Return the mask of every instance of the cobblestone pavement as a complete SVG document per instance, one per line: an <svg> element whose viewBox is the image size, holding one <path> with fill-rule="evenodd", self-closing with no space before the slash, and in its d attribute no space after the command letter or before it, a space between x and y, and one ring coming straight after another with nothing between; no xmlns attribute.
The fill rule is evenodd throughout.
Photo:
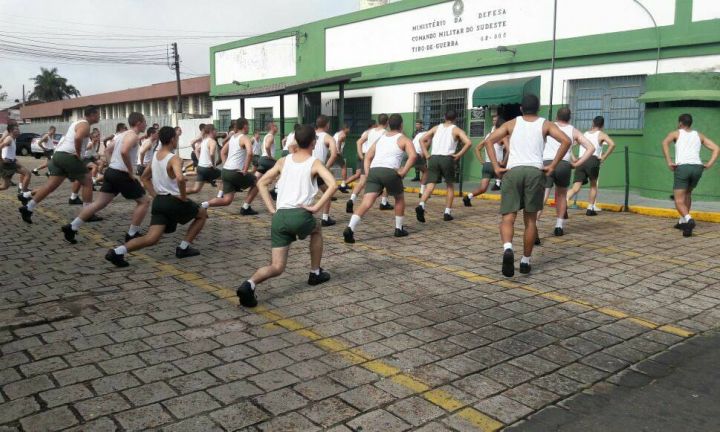
<svg viewBox="0 0 720 432"><path fill-rule="evenodd" d="M372 211L358 228L356 245L344 245L341 233L347 221L342 194L332 208L339 225L326 229L323 265L334 277L329 283L315 287L307 286L307 241L294 244L286 274L259 287L260 306L252 312L238 307L233 289L270 258L269 218L259 202L260 216L238 217L239 201L228 208L211 210L207 226L195 244L202 256L179 261L172 253L185 227L149 249L131 255L128 269L114 269L102 259L107 247L118 243L127 228L132 203L119 198L101 213L107 220L82 227L77 246L63 242L59 227L74 217L77 207L68 207L69 183L39 207L32 226L21 223L13 191L0 192L0 215L3 225L0 253L0 431L88 430L246 431L453 431L494 430L515 424L550 405L602 388L612 388L626 376L645 373L639 364L696 334L717 328L720 320L720 226L699 222L695 237L685 238L671 226L675 221L618 213L602 213L593 219L572 211L566 237L546 237L534 256L532 275L504 279L500 274L497 203L476 201L473 208L456 207L454 222L442 222L443 198L432 198L424 226L413 220L417 197L409 197L408 238L392 238L393 212ZM555 216L547 212L540 232L549 234ZM201 198L215 193L207 187ZM33 177L35 186L46 179Z"/></svg>

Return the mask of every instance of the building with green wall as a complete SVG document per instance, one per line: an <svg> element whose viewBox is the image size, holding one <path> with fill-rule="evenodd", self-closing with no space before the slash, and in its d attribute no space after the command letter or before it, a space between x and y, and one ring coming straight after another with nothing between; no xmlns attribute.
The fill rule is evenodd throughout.
<svg viewBox="0 0 720 432"><path fill-rule="evenodd" d="M462 113L460 124L477 142L489 131L489 117L500 110L510 116L525 91L539 94L545 115L561 106L570 106L576 128L587 129L593 116L604 115L607 129L618 145L617 153L606 162L600 182L602 188L623 188L625 183L624 145L628 147L631 189L644 196L662 198L671 190L672 177L661 156L661 139L676 126L677 115L685 111L694 115L696 128L720 143L720 99L718 77L720 70L720 0L606 0L600 3L572 0L557 0L556 43L553 63L553 0L406 0L210 48L212 115L220 127L226 127L231 119L245 115L258 130L270 119L280 121L286 135L296 121L312 122L319 112L347 122L356 137L378 113L402 113L408 135L419 119L427 129L440 121L445 110L451 107ZM707 172L696 194L699 200L720 196L720 167ZM481 165L470 152L463 160L463 181L479 180ZM344 156L354 161L355 147L347 144Z"/></svg>

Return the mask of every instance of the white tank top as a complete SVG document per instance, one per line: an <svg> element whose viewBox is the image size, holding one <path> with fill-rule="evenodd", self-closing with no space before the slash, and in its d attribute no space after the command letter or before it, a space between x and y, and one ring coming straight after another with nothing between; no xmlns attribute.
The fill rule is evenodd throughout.
<svg viewBox="0 0 720 432"><path fill-rule="evenodd" d="M1 156L3 158L1 159L16 160L16 140L12 138L10 145L2 148Z"/></svg>
<svg viewBox="0 0 720 432"><path fill-rule="evenodd" d="M602 145L599 141L599 136L600 130L594 132L588 131L584 133L584 136L591 142L595 149L593 155L600 158L602 154ZM584 155L585 151L584 147L580 146L579 155L580 159Z"/></svg>
<svg viewBox="0 0 720 432"><path fill-rule="evenodd" d="M109 167L116 170L127 172L127 168L121 154L124 138L127 132L123 132L123 133L116 135L114 139L115 141ZM134 169L137 159L138 147L137 143L130 149L130 161L133 166L132 168Z"/></svg>
<svg viewBox="0 0 720 432"><path fill-rule="evenodd" d="M556 155L559 150L561 143L550 136L547 136L546 141L543 157L544 160L554 160ZM574 140L573 138L574 126L567 124L569 125L562 126L555 121L555 125L570 139L572 145ZM571 160L571 150L568 150L564 156L562 160L570 162Z"/></svg>
<svg viewBox="0 0 720 432"><path fill-rule="evenodd" d="M174 153L168 153L163 160L158 160L159 153L152 158L152 183L156 193L160 195L168 195L179 196L180 194L179 188L176 180L171 178L168 173L167 166L170 160L175 156Z"/></svg>
<svg viewBox="0 0 720 432"><path fill-rule="evenodd" d="M151 161L157 145L157 143L152 143L149 139L145 141L150 141L150 146L149 148L144 155L142 163L142 165L147 166Z"/></svg>
<svg viewBox="0 0 720 432"><path fill-rule="evenodd" d="M432 140L431 155L453 155L457 148L457 143L453 135L453 129L457 126L453 125L447 126L443 124L439 124L437 128Z"/></svg>
<svg viewBox="0 0 720 432"><path fill-rule="evenodd" d="M343 141L341 145L340 140L340 132L336 132L333 136L333 138L335 141L337 150L339 155L342 155L344 150L345 142Z"/></svg>
<svg viewBox="0 0 720 432"><path fill-rule="evenodd" d="M501 163L504 157L504 147L501 142L497 143L493 143L493 145L498 163ZM486 149L485 151L485 162L491 162ZM487 138L494 131L494 127L489 134L484 137Z"/></svg>
<svg viewBox="0 0 720 432"><path fill-rule="evenodd" d="M362 148L363 154L367 153L372 145L380 139L385 133L385 129L380 127L381 128L373 128L368 131L367 139L365 143L363 144Z"/></svg>
<svg viewBox="0 0 720 432"><path fill-rule="evenodd" d="M417 154L418 154L418 157L423 157L422 147L421 142L422 137L427 133L425 132L419 132L413 139L413 145Z"/></svg>
<svg viewBox="0 0 720 432"><path fill-rule="evenodd" d="M262 151L262 143L253 137L252 143L253 149L253 155L258 156L260 156Z"/></svg>
<svg viewBox="0 0 720 432"><path fill-rule="evenodd" d="M243 169L247 158L247 150L239 143L244 134L238 132L231 137L228 143L228 154L223 169L239 171Z"/></svg>
<svg viewBox="0 0 720 432"><path fill-rule="evenodd" d="M206 138L202 140L200 150L200 155L198 159L198 166L207 168L215 166L214 165L210 158L210 152L208 146L210 138Z"/></svg>
<svg viewBox="0 0 720 432"><path fill-rule="evenodd" d="M295 140L295 134L296 133L292 132L286 137L285 144L282 150L287 151L288 151L290 145L296 145Z"/></svg>
<svg viewBox="0 0 720 432"><path fill-rule="evenodd" d="M517 166L528 166L535 167L539 169L543 169L543 159L544 141L543 130L544 118L539 118L532 122L525 121L522 116L518 116L510 139L510 147L507 168L510 169Z"/></svg>
<svg viewBox="0 0 720 432"><path fill-rule="evenodd" d="M85 149L83 156L83 157L87 158L92 157L97 157L98 154L97 149L99 149L99 147L100 143L92 143L92 141L90 141Z"/></svg>
<svg viewBox="0 0 720 432"><path fill-rule="evenodd" d="M702 165L702 162L700 158L701 142L699 134L695 130L688 132L680 128L678 138L675 144L675 163L679 165L684 164Z"/></svg>
<svg viewBox="0 0 720 432"><path fill-rule="evenodd" d="M263 157L272 158L274 157L275 149L275 147L274 136L268 133L263 139L262 149L262 155ZM266 142L270 139L272 139L271 150L271 154L268 154L266 147Z"/></svg>
<svg viewBox="0 0 720 432"><path fill-rule="evenodd" d="M75 146L75 138L76 132L75 127L81 123L88 123L85 119L73 122L69 127L67 133L63 136L58 145L55 151L60 152L74 154L76 153ZM89 137L86 137L83 141L81 145L81 149L86 148L89 141Z"/></svg>
<svg viewBox="0 0 720 432"><path fill-rule="evenodd" d="M53 136L48 134L48 138L46 142L44 143L44 147L48 150L54 150L55 147L54 138Z"/></svg>
<svg viewBox="0 0 720 432"><path fill-rule="evenodd" d="M325 138L328 134L324 132L316 132L317 139L312 155L313 157L319 160L324 164L328 161L329 153L330 152L328 147L325 143Z"/></svg>
<svg viewBox="0 0 720 432"><path fill-rule="evenodd" d="M290 209L299 208L305 205L311 205L318 191L317 180L312 175L312 166L316 158L312 156L302 163L298 163L293 160L296 155L296 153L285 158L285 162L278 183L278 194L276 202L277 209Z"/></svg>
<svg viewBox="0 0 720 432"><path fill-rule="evenodd" d="M398 145L398 141L401 136L404 136L400 133L391 136L383 135L375 145L375 155L371 163L370 168L381 168L399 169L404 157L405 153Z"/></svg>

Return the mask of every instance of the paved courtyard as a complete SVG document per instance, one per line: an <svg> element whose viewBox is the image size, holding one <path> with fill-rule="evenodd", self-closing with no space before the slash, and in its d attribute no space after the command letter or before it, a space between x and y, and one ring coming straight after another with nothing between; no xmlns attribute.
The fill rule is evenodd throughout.
<svg viewBox="0 0 720 432"><path fill-rule="evenodd" d="M114 269L103 258L106 249L123 238L133 204L120 198L100 214L107 220L82 227L77 246L64 243L59 229L79 208L67 206L69 187L67 183L37 210L33 226L21 223L13 190L0 193L0 219L3 227L0 254L0 431L112 430L219 431L460 431L497 430L511 425L529 431L533 416L570 407L588 394L608 394L628 380L653 376L661 357L720 324L720 225L699 222L694 238L684 238L672 228L673 220L604 212L592 219L572 210L566 237L545 237L533 258L533 274L507 279L500 275L497 202L476 201L471 209L456 201L455 222L442 222L443 198L432 198L424 226L413 219L417 196L410 197L406 221L410 237L394 239L392 212L372 211L358 228L356 245L344 245L341 233L348 220L342 195L332 208L339 225L326 229L323 265L334 277L330 282L313 288L306 284L309 261L306 241L294 244L286 274L259 286L260 307L250 311L237 306L234 288L270 258L269 217L259 201L260 216L240 217L238 200L229 208L210 210L210 219L195 245L203 255L180 261L173 256L184 227L153 248L129 255L130 268ZM554 209L545 215L540 234L551 233ZM215 195L207 186L200 197ZM46 177L33 177L34 186Z"/></svg>

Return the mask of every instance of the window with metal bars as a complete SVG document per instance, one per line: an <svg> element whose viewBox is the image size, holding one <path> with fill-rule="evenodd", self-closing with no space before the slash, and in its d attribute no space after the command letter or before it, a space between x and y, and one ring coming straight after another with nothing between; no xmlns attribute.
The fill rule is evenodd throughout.
<svg viewBox="0 0 720 432"><path fill-rule="evenodd" d="M443 122L447 110L454 109L457 113L457 118L456 125L462 129L467 131L467 89L450 90L420 93L416 94L416 121L422 121L425 131Z"/></svg>
<svg viewBox="0 0 720 432"><path fill-rule="evenodd" d="M332 130L337 131L341 127L341 123L347 123L350 129L349 136L360 136L366 130L368 125L372 118L372 113L371 109L372 97L361 97L359 98L349 98L345 99L344 113L344 117L343 121L339 121L338 114L338 109L339 99L335 99L331 101Z"/></svg>
<svg viewBox="0 0 720 432"><path fill-rule="evenodd" d="M227 131L230 125L231 121L231 109L226 109L217 111L218 123L218 131Z"/></svg>
<svg viewBox="0 0 720 432"><path fill-rule="evenodd" d="M643 128L645 104L637 101L638 97L644 92L646 75L626 76L572 80L568 81L568 99L573 118L573 124L579 129L590 129L592 125L592 119L597 116L603 116L605 120L605 128L610 129L630 130Z"/></svg>
<svg viewBox="0 0 720 432"><path fill-rule="evenodd" d="M266 127L267 123L273 121L273 111L272 106L268 108L254 108L254 118L253 122L254 126L254 131L264 131Z"/></svg>

